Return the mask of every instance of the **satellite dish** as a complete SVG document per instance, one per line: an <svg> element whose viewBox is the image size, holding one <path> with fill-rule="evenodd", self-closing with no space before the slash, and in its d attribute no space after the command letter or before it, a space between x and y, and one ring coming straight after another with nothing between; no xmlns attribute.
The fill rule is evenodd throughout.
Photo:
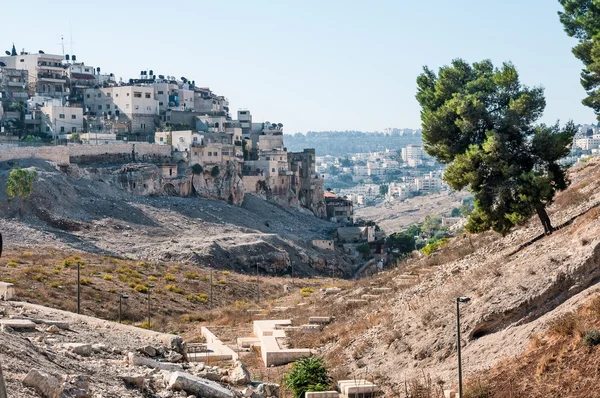
<svg viewBox="0 0 600 398"><path fill-rule="evenodd" d="M102 68L98 67L96 69L98 74L99 72L100 74L101 69Z"/></svg>
<svg viewBox="0 0 600 398"><path fill-rule="evenodd" d="M9 56L11 55L11 52L9 51L5 51L5 54Z"/></svg>
<svg viewBox="0 0 600 398"><path fill-rule="evenodd" d="M0 62L0 67L6 67L6 64L4 62Z"/></svg>
<svg viewBox="0 0 600 398"><path fill-rule="evenodd" d="M37 51L40 53L38 54L45 54L45 52L41 50Z"/></svg>

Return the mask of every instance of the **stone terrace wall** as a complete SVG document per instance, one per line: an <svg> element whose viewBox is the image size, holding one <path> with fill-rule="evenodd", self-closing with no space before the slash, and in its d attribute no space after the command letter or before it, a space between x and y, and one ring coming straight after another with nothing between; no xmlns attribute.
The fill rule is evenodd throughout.
<svg viewBox="0 0 600 398"><path fill-rule="evenodd" d="M171 161L171 150L170 146L138 142L136 143L110 144L106 145L78 145L69 147L70 162L75 163L98 163L102 162L117 163L126 163L136 161L155 163L165 163ZM135 158L131 153L135 150Z"/></svg>
<svg viewBox="0 0 600 398"><path fill-rule="evenodd" d="M46 160L57 163L59 165L65 165L69 164L69 147L63 146L53 147L55 146L29 146L27 147L17 147L0 150L0 161L5 161L21 159L28 159L33 158Z"/></svg>
<svg viewBox="0 0 600 398"><path fill-rule="evenodd" d="M122 144L93 145L51 146L41 146L19 147L4 149L0 149L0 161L4 161L33 158L46 160L57 163L59 165L67 165L71 163L93 163L104 162L125 163L133 161L132 151L135 147L135 161L155 163L165 163L171 161L171 146L146 143L124 143Z"/></svg>

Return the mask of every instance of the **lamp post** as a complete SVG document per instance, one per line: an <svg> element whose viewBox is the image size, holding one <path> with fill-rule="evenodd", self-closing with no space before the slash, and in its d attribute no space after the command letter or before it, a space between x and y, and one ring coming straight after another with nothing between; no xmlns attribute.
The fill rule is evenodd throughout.
<svg viewBox="0 0 600 398"><path fill-rule="evenodd" d="M150 284L148 287L147 300L148 298L147 305L147 313L148 329L151 330L151 307L150 303L151 297L151 288L153 288L155 286Z"/></svg>
<svg viewBox="0 0 600 398"><path fill-rule="evenodd" d="M462 375L461 352L461 348L460 325L460 303L468 303L471 299L468 297L456 297L456 307L457 329L457 345L458 367L458 397L461 398L463 397L462 390Z"/></svg>
<svg viewBox="0 0 600 398"><path fill-rule="evenodd" d="M81 290L80 277L80 263L78 260L77 265L77 314L80 314L80 299L81 295L80 294Z"/></svg>
<svg viewBox="0 0 600 398"><path fill-rule="evenodd" d="M124 294L120 294L119 297L119 308L118 317L119 323L122 323L122 299L127 299L128 297L128 295Z"/></svg>

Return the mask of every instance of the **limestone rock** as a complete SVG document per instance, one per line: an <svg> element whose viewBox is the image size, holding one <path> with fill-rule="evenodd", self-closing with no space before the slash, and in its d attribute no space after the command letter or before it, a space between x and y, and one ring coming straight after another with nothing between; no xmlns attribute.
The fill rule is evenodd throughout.
<svg viewBox="0 0 600 398"><path fill-rule="evenodd" d="M214 382L196 377L184 372L174 372L171 376L168 384L169 388L178 391L182 390L189 394L193 394L205 398L234 398L235 394L231 391Z"/></svg>
<svg viewBox="0 0 600 398"><path fill-rule="evenodd" d="M51 333L57 333L59 332L59 328L55 325L50 325L46 330L46 332Z"/></svg>
<svg viewBox="0 0 600 398"><path fill-rule="evenodd" d="M45 398L55 398L57 394L61 387L61 382L55 377L50 374L40 370L32 369L26 376L21 383L26 387L33 388L38 394Z"/></svg>
<svg viewBox="0 0 600 398"><path fill-rule="evenodd" d="M157 354L156 349L153 347L149 345L148 345L138 349L137 351L146 355L150 357L155 357Z"/></svg>
<svg viewBox="0 0 600 398"><path fill-rule="evenodd" d="M101 343L97 343L92 345L92 349L94 353L99 353L108 351L108 347L105 345Z"/></svg>
<svg viewBox="0 0 600 398"><path fill-rule="evenodd" d="M76 354L83 356L90 356L93 352L91 344L81 343L64 343L63 347Z"/></svg>
<svg viewBox="0 0 600 398"><path fill-rule="evenodd" d="M155 360L148 358L140 356L130 352L128 355L127 359L130 365L137 366L145 366L156 369L171 371L175 371L182 370L181 366L176 364L159 362Z"/></svg>
<svg viewBox="0 0 600 398"><path fill-rule="evenodd" d="M228 378L229 382L234 385L247 385L250 380L250 375L248 371L241 361L237 360L233 368L230 372Z"/></svg>

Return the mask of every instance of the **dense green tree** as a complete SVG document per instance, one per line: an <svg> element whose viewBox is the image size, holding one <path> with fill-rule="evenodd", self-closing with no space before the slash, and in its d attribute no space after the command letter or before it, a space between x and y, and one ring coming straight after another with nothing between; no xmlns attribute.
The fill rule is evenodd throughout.
<svg viewBox="0 0 600 398"><path fill-rule="evenodd" d="M331 378L329 377L327 368L322 357L314 356L312 357L302 358L295 362L292 366L291 372L284 377L284 383L294 394L294 398L304 398L306 391L327 391L331 382Z"/></svg>
<svg viewBox="0 0 600 398"><path fill-rule="evenodd" d="M451 217L459 217L461 214L461 209L456 207L452 209L451 213Z"/></svg>
<svg viewBox="0 0 600 398"><path fill-rule="evenodd" d="M578 39L579 43L573 49L573 53L575 57L582 61L585 67L581 73L581 84L587 93L587 97L583 100L583 104L593 109L600 121L600 8L600 3L596 0L558 0L565 12L559 12L559 17L568 36Z"/></svg>
<svg viewBox="0 0 600 398"><path fill-rule="evenodd" d="M33 185L37 177L37 172L34 170L21 169L23 168L16 168L12 169L6 182L7 186L7 194L12 198L18 197L20 201L20 206L19 211L21 216L23 216L25 203L26 201L33 192Z"/></svg>
<svg viewBox="0 0 600 398"><path fill-rule="evenodd" d="M402 254L409 253L416 249L414 235L410 235L406 233L396 233L387 237L386 244L391 251L396 251Z"/></svg>
<svg viewBox="0 0 600 398"><path fill-rule="evenodd" d="M460 190L467 188L474 194L474 208L466 228L471 232L480 232L490 229L505 234L517 223L529 217L533 212L537 212L546 233L552 233L552 226L545 208L552 200L556 192L568 186L565 169L557 162L569 153L575 131L574 126L570 121L563 130L558 125L548 126L544 125L534 126L535 122L542 114L546 105L542 87L530 88L521 84L516 68L508 62L497 68L488 60L471 65L458 58L449 66L442 67L437 75L426 67L417 80L418 86L417 98L422 108L421 113L424 147L427 153L448 166L443 178L453 189Z"/></svg>
<svg viewBox="0 0 600 398"><path fill-rule="evenodd" d="M407 230L403 232L411 236L420 236L422 232L421 227L418 225L412 225L407 228Z"/></svg>
<svg viewBox="0 0 600 398"><path fill-rule="evenodd" d="M382 196L384 196L388 194L389 190L389 185L383 184L379 186L379 194Z"/></svg>
<svg viewBox="0 0 600 398"><path fill-rule="evenodd" d="M432 236L435 232L441 228L441 217L440 217L436 215L426 215L423 224L421 227L421 231L426 234L430 236Z"/></svg>

